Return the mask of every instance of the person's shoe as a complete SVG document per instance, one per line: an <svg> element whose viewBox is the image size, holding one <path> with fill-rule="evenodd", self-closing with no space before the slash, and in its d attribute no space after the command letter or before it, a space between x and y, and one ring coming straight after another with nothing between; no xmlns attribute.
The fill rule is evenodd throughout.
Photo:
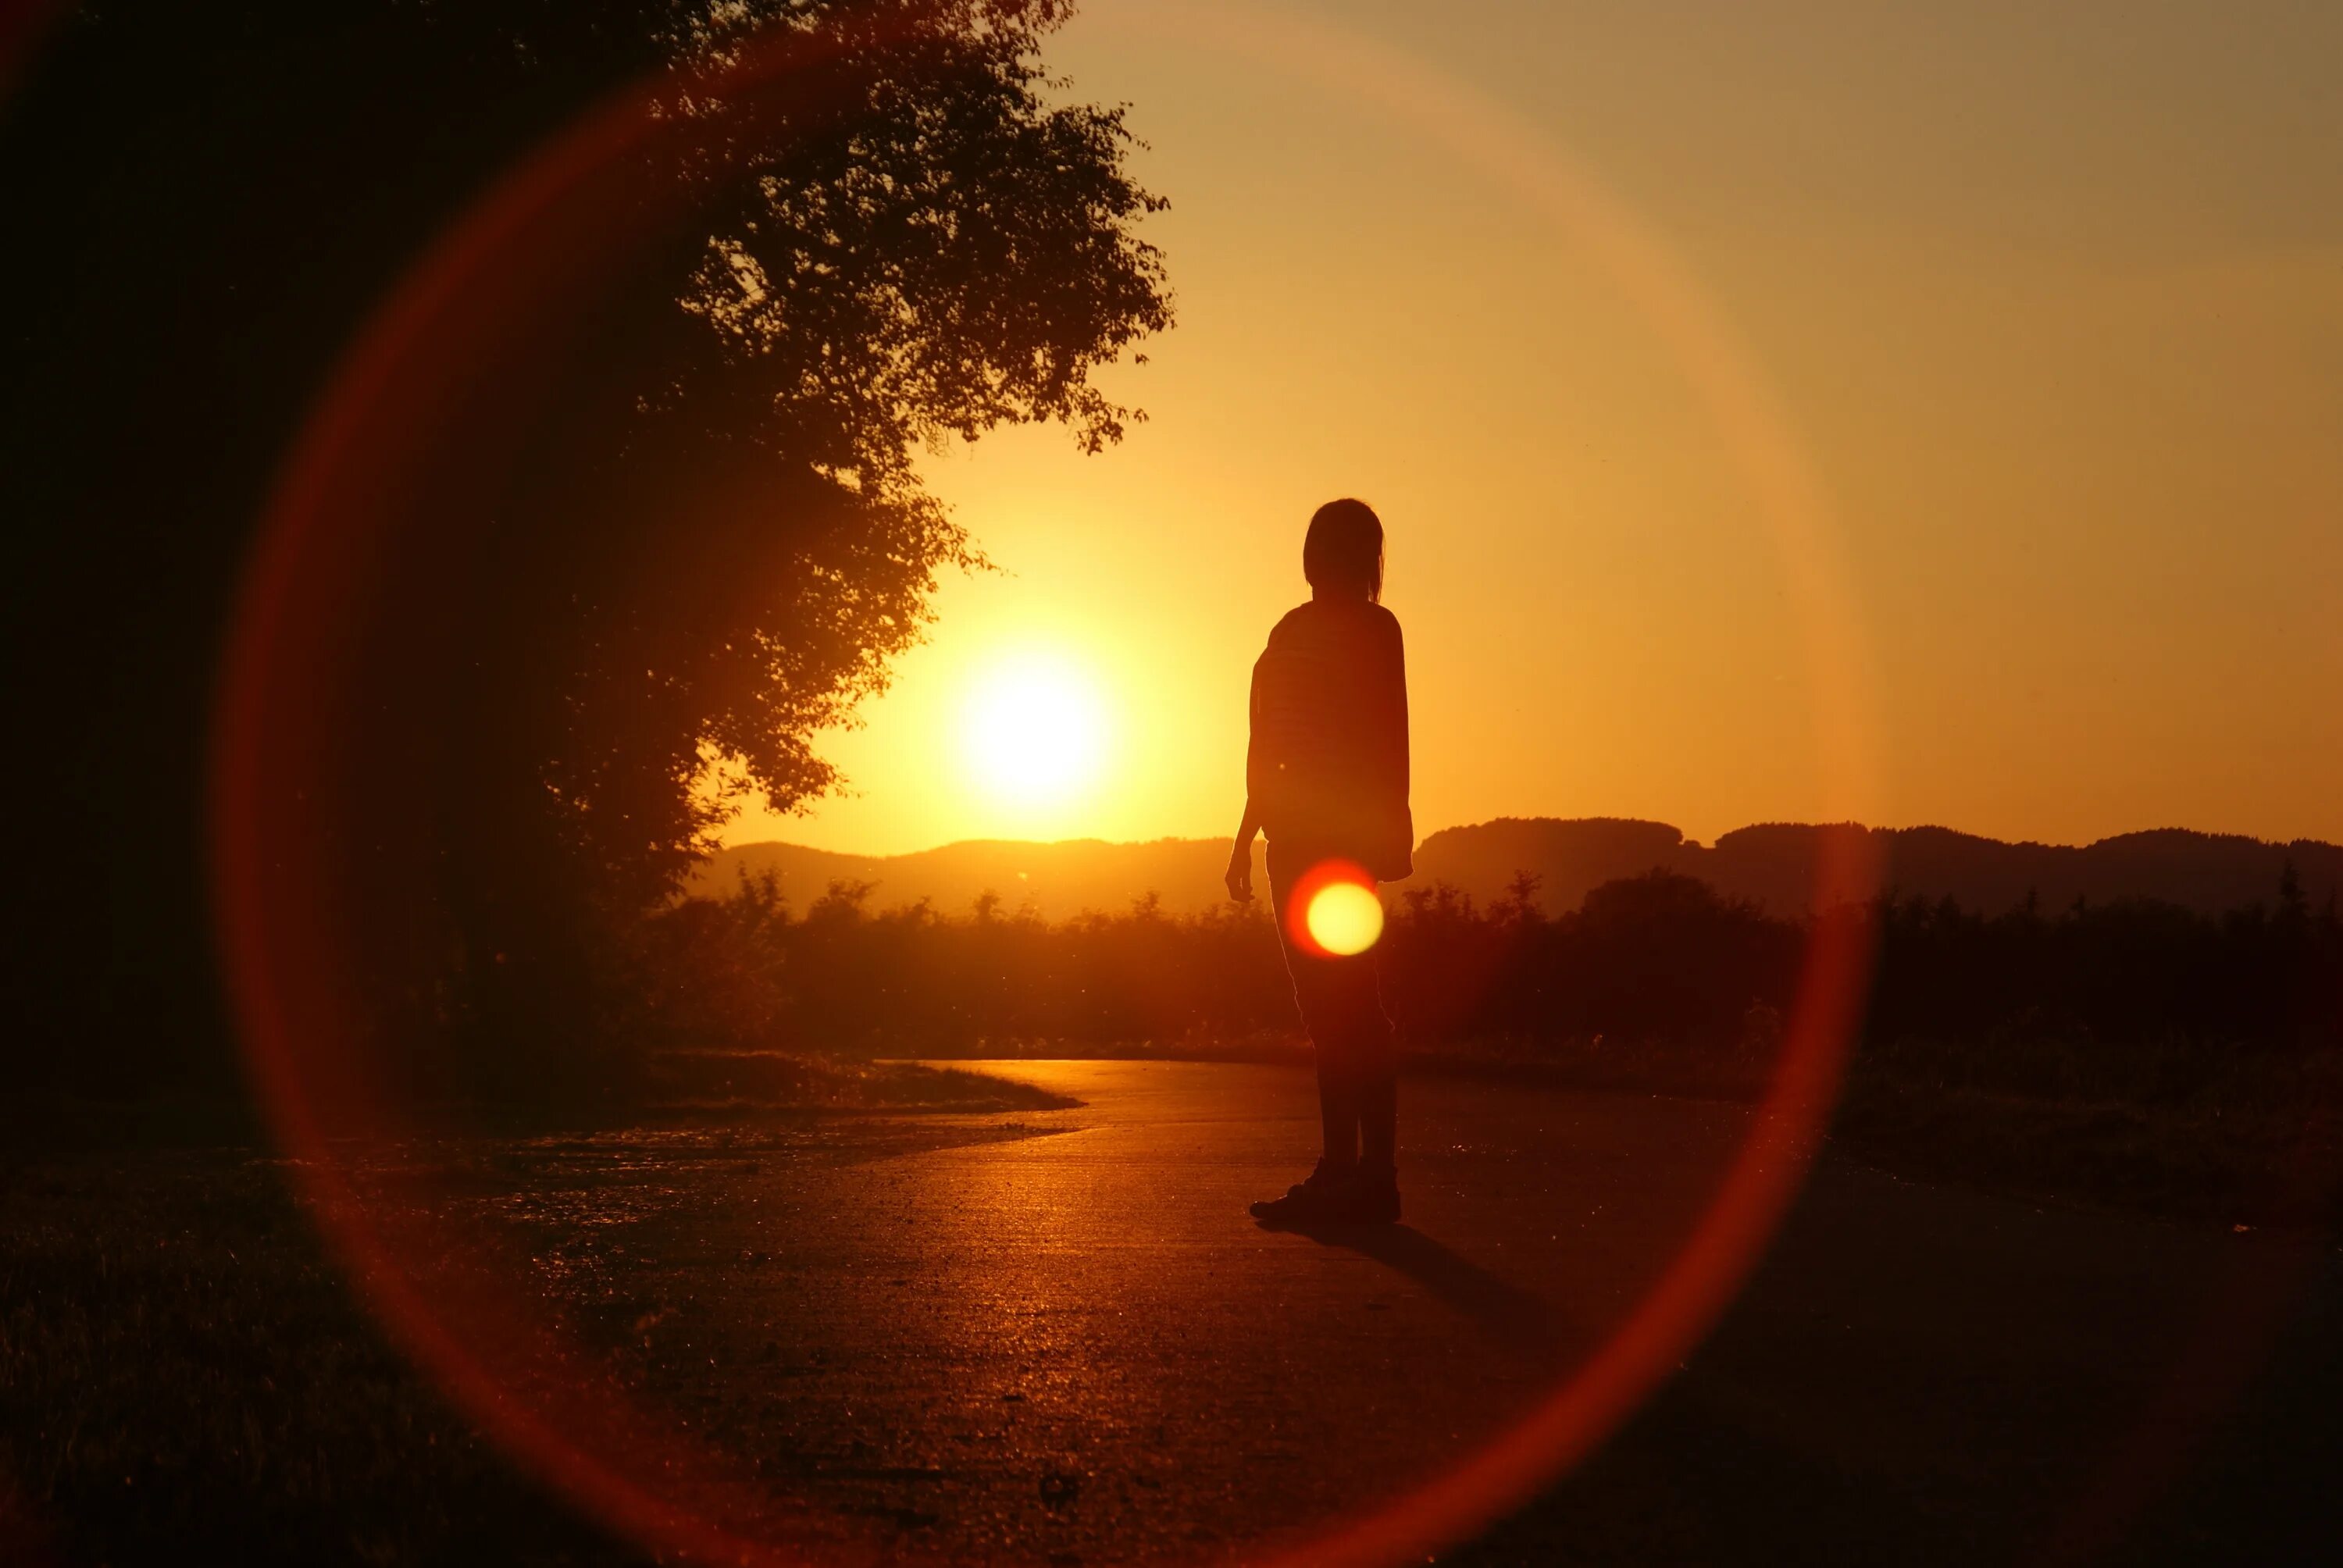
<svg viewBox="0 0 2343 1568"><path fill-rule="evenodd" d="M1324 1158L1320 1159L1309 1178L1292 1185L1283 1198L1254 1201L1249 1211L1255 1219L1269 1222L1292 1224L1334 1220L1346 1194L1350 1172L1332 1170Z"/></svg>

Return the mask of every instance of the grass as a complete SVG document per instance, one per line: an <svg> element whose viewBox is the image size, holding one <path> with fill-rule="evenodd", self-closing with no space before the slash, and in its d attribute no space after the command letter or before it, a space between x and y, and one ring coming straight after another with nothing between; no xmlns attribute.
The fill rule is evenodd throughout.
<svg viewBox="0 0 2343 1568"><path fill-rule="evenodd" d="M1858 1157L1901 1173L2231 1224L2328 1228L2343 1218L2343 1055L2230 1050L2172 1042L2130 1048L2048 1036L1973 1042L1905 1040L1872 1044L1856 1059L1835 1125L1834 1139Z"/></svg>
<svg viewBox="0 0 2343 1568"><path fill-rule="evenodd" d="M516 1473L452 1413L355 1307L272 1162L242 1149L152 1149L18 1160L0 1182L0 1475L10 1483L19 1531L67 1562L414 1563L460 1559L529 1564L598 1564L637 1561Z"/></svg>
<svg viewBox="0 0 2343 1568"><path fill-rule="evenodd" d="M2131 1050L2054 1038L1974 1042L1866 1042L1851 1063L1830 1134L1833 1145L1866 1162L1906 1176L2229 1224L2331 1227L2343 1218L2343 1056L2237 1052L2177 1043ZM1654 1041L1609 1042L1600 1038L1564 1042L1497 1042L1411 1053L1408 1070L1571 1089L1754 1101L1766 1088L1771 1054L1758 1040L1726 1048Z"/></svg>

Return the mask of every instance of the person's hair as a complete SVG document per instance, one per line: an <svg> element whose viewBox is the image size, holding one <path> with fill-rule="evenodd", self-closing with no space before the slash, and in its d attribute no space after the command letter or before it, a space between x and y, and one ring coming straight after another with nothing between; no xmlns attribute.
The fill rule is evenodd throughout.
<svg viewBox="0 0 2343 1568"><path fill-rule="evenodd" d="M1303 548L1303 574L1313 588L1346 590L1358 593L1372 602L1379 602L1383 575L1383 528L1377 515L1363 501L1344 498L1320 507L1311 518Z"/></svg>

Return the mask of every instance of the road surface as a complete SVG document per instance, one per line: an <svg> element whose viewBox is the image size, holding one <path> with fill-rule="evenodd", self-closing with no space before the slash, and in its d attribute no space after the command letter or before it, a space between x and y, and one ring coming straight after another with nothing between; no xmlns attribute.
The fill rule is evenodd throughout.
<svg viewBox="0 0 2343 1568"><path fill-rule="evenodd" d="M1371 1505L1467 1454L1612 1333L1682 1239L1742 1134L1747 1111L1733 1105L1434 1080L1405 1085L1403 1227L1318 1239L1257 1228L1244 1206L1305 1173L1316 1134L1308 1074L1271 1066L1071 1061L983 1065L1081 1101L1073 1110L923 1121L917 1141L824 1153L817 1145L567 1142L500 1156L497 1211L529 1239L544 1290L604 1325L651 1397L829 1523L815 1534L885 1558L1083 1563L1259 1555ZM2023 1562L2109 1547L2120 1560L2315 1561L2338 1542L2333 1477L2343 1372L2343 1273L2333 1248L1908 1182L1827 1157L1752 1287L1690 1365L1590 1462L1455 1561Z"/></svg>

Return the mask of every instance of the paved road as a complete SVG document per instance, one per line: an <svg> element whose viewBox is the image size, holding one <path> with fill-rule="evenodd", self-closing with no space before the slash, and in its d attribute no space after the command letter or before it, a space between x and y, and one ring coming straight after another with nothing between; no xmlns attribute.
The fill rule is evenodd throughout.
<svg viewBox="0 0 2343 1568"><path fill-rule="evenodd" d="M1675 1248L1743 1131L1736 1106L1433 1081L1406 1087L1403 1227L1332 1241L1261 1231L1243 1207L1302 1173L1315 1134L1308 1076L1260 1066L1021 1061L986 1070L1077 1097L1079 1109L928 1122L917 1152L658 1154L610 1162L607 1146L506 1161L548 1288L615 1325L647 1388L832 1523L816 1533L890 1554L1085 1563L1241 1552L1305 1537L1466 1453L1606 1337ZM2066 1545L2118 1543L2118 1556L2272 1561L2342 1539L2328 1493L2343 1367L2343 1272L2333 1250L1910 1183L1827 1160L1754 1286L1688 1370L1582 1472L1461 1557L1481 1561L2026 1561Z"/></svg>

